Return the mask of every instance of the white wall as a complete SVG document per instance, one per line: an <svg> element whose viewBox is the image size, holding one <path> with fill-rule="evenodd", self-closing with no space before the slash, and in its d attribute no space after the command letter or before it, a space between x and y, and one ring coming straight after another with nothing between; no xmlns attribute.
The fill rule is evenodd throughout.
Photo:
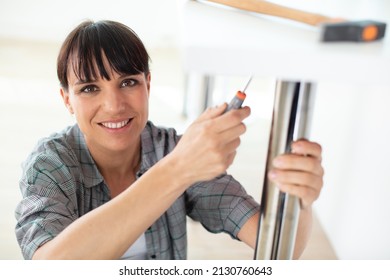
<svg viewBox="0 0 390 280"><path fill-rule="evenodd" d="M312 137L323 145L323 164L325 168L325 182L323 191L315 209L326 232L339 258L344 259L390 259L390 171L389 167L390 151L390 85L372 85L320 84L316 101L312 132Z"/></svg>
<svg viewBox="0 0 390 280"><path fill-rule="evenodd" d="M176 8L176 4L175 0L112 0L108 1L92 0L69 0L65 1L35 0L31 1L25 0L0 0L0 37L23 38L45 40L62 42L66 35L78 24L87 18L92 20L107 19L120 21L129 26L147 43L147 47L164 46L171 46L176 44L176 29L177 25Z"/></svg>

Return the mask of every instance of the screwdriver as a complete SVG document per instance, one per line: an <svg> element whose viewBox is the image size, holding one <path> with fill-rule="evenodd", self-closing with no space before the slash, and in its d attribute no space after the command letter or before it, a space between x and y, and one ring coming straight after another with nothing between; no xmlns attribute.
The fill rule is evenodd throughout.
<svg viewBox="0 0 390 280"><path fill-rule="evenodd" d="M248 81L245 87L244 87L243 91L237 91L236 95L233 98L228 105L228 106L224 112L225 113L233 109L237 109L242 107L241 106L243 103L246 97L246 96L245 92L249 85L252 79L252 76L251 76Z"/></svg>

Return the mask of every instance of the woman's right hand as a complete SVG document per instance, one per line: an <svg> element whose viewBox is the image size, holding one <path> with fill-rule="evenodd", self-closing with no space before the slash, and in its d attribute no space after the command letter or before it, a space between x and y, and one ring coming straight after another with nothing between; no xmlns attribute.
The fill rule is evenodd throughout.
<svg viewBox="0 0 390 280"><path fill-rule="evenodd" d="M236 150L240 143L240 137L246 130L246 126L242 121L250 115L250 108L246 107L236 110L232 110L224 114L227 105L226 103L217 107L209 108L196 120L190 125L175 148L170 155L174 165L178 168L178 176L188 185L198 181L210 180L225 172L232 163L236 154Z"/></svg>

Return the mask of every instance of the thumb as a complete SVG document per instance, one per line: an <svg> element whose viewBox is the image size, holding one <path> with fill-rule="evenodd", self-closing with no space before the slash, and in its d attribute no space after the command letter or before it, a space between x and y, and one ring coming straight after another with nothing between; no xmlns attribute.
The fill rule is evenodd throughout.
<svg viewBox="0 0 390 280"><path fill-rule="evenodd" d="M211 119L219 116L223 114L223 113L227 107L227 103L224 103L215 107L210 107L205 110L200 116L198 119L198 121L202 121L207 119Z"/></svg>

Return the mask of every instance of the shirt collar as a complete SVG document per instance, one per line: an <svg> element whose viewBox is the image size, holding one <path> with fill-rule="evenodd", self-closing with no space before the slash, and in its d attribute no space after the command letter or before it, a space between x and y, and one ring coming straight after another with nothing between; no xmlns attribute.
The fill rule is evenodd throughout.
<svg viewBox="0 0 390 280"><path fill-rule="evenodd" d="M69 140L71 146L80 164L81 172L83 175L83 179L85 187L89 188L98 185L104 181L103 177L99 171L90 153L88 148L83 134L76 123L72 128L70 132L71 136Z"/></svg>
<svg viewBox="0 0 390 280"><path fill-rule="evenodd" d="M149 120L141 134L141 162L140 169L137 175L137 177L141 176L144 173L149 169L158 161L157 158L154 145L153 142L153 136L152 129L153 125Z"/></svg>

